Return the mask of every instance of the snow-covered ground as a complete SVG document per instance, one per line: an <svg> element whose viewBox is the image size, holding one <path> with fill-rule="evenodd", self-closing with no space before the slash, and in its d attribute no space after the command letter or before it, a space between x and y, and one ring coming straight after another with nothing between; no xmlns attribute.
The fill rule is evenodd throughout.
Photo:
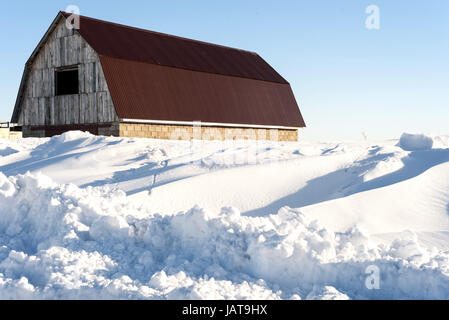
<svg viewBox="0 0 449 320"><path fill-rule="evenodd" d="M194 142L101 137L79 132L71 132L49 139L0 140L0 299L297 299L449 299L449 137L405 134L400 139L380 142L279 143L262 141Z"/></svg>

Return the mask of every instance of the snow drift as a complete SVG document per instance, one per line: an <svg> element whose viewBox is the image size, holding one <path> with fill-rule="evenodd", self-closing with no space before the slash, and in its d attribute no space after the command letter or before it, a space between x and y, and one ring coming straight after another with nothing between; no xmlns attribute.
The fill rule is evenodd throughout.
<svg viewBox="0 0 449 320"><path fill-rule="evenodd" d="M80 132L71 132L49 139L24 139L0 142L0 299L449 299L449 137L403 135L401 140L373 144L340 142L334 143L284 143L244 141L221 142L173 141L100 137ZM379 270L379 289L367 286L372 270Z"/></svg>
<svg viewBox="0 0 449 320"><path fill-rule="evenodd" d="M0 173L0 298L117 299L121 298L150 299L221 299L360 298L449 298L449 253L428 250L420 246L413 232L407 232L387 246L377 245L371 241L369 235L356 228L340 233L331 232L305 216L300 211L284 207L276 214L263 217L244 217L234 208L223 208L221 212L211 213L197 207L185 212L170 216L149 214L148 208L135 206L122 191L101 187L81 189L74 185L59 185L43 175L19 175L7 178ZM365 286L366 268L371 265L379 266L381 277L380 290L370 290Z"/></svg>
<svg viewBox="0 0 449 320"><path fill-rule="evenodd" d="M408 151L425 150L432 149L434 142L432 137L428 135L422 134L413 134L405 133L401 136L399 144L403 149Z"/></svg>
<svg viewBox="0 0 449 320"><path fill-rule="evenodd" d="M449 149L449 136L440 136L425 134L417 134L403 133L399 141L398 145L402 148L407 151L418 151L434 149Z"/></svg>

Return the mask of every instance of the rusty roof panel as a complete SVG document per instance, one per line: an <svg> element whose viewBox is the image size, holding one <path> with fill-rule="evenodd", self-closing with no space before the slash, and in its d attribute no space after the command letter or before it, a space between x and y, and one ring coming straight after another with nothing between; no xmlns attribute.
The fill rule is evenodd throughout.
<svg viewBox="0 0 449 320"><path fill-rule="evenodd" d="M288 82L256 53L198 41L122 25L86 17L80 15L80 27L79 32L98 54L111 57L185 69L247 78L280 83ZM69 13L62 12L63 16L68 17Z"/></svg>
<svg viewBox="0 0 449 320"><path fill-rule="evenodd" d="M305 127L304 122L289 84L278 83L195 71L127 60L104 56L99 56L118 116L122 119L140 119L170 121L196 121L231 124L239 124L296 127Z"/></svg>

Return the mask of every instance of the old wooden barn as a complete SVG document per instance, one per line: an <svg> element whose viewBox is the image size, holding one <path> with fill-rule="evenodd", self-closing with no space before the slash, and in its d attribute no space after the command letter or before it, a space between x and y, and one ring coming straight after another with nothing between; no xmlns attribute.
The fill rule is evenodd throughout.
<svg viewBox="0 0 449 320"><path fill-rule="evenodd" d="M72 130L89 131L94 134L130 137L143 137L173 139L277 139L283 141L297 141L299 128L306 127L289 83L256 53L130 27L81 16L79 29L67 28L66 21L71 18L68 13L60 12L55 19L27 62L11 121L22 126L23 137L46 137Z"/></svg>

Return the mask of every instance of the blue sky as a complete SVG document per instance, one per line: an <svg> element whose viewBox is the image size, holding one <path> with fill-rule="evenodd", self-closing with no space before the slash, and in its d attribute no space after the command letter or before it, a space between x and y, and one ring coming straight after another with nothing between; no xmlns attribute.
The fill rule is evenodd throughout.
<svg viewBox="0 0 449 320"><path fill-rule="evenodd" d="M83 15L181 36L249 50L257 52L290 82L308 127L303 133L306 140L362 139L362 131L371 139L397 138L403 131L449 134L449 0L369 0L317 0L265 1L261 0L191 1L172 0L162 1L29 1L15 0L2 3L0 14L0 34L3 44L0 53L0 119L10 119L25 62L59 10L63 10L69 5L77 5ZM368 30L364 24L369 15L365 11L369 5L377 5L380 11L380 30Z"/></svg>

